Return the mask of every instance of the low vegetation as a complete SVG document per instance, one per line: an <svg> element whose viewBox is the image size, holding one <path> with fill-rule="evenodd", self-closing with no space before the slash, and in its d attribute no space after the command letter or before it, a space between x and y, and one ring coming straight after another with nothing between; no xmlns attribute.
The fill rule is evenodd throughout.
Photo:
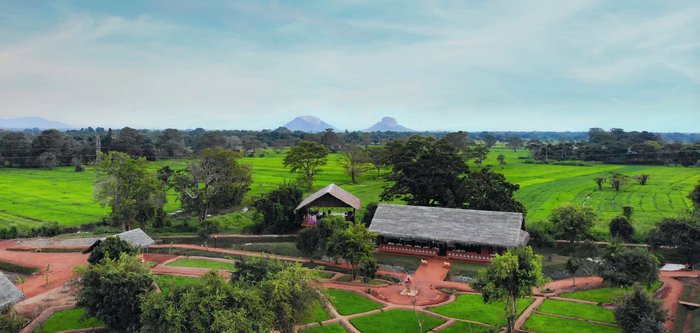
<svg viewBox="0 0 700 333"><path fill-rule="evenodd" d="M615 327L599 325L574 319L563 318L538 314L532 314L523 326L523 329L534 332L541 333L619 333L622 331L619 328Z"/></svg>
<svg viewBox="0 0 700 333"><path fill-rule="evenodd" d="M545 300L543 304L536 310L540 312L584 319L594 321L615 324L615 319L614 314L612 311L599 306L588 304L554 300Z"/></svg>
<svg viewBox="0 0 700 333"><path fill-rule="evenodd" d="M372 301L363 296L351 291L340 290L336 289L328 289L324 291L339 314L344 316L367 312L374 310L384 307L380 304Z"/></svg>
<svg viewBox="0 0 700 333"><path fill-rule="evenodd" d="M201 259L185 258L181 258L167 264L167 266L185 267L196 268L200 268L214 270L226 270L231 271L236 267L233 263L217 261L213 260Z"/></svg>
<svg viewBox="0 0 700 333"><path fill-rule="evenodd" d="M626 291L632 290L629 288L610 287L612 288L598 288L573 292L563 293L559 296L566 298L576 299L599 303L612 304L617 299L623 296ZM659 289L664 283L657 281L647 288L646 287L647 292L652 293Z"/></svg>
<svg viewBox="0 0 700 333"><path fill-rule="evenodd" d="M381 333L392 332L421 333L421 326L419 326L418 321L422 322L422 332L427 332L440 325L445 321L422 313L416 313L410 310L396 309L372 315L359 317L351 320L351 324L363 333Z"/></svg>
<svg viewBox="0 0 700 333"><path fill-rule="evenodd" d="M430 311L448 317L474 321L494 326L500 326L505 324L505 302L484 303L481 295L469 294L464 294L458 296L455 302L430 309ZM530 298L520 299L517 303L517 313L519 314L535 300Z"/></svg>
<svg viewBox="0 0 700 333"><path fill-rule="evenodd" d="M85 318L85 309L80 308L59 311L50 316L42 325L41 327L35 330L35 333L52 333L70 330L74 330L90 328L103 327L102 323L93 317Z"/></svg>
<svg viewBox="0 0 700 333"><path fill-rule="evenodd" d="M344 333L348 332L343 327L341 324L335 323L331 323L333 324L330 324L318 327L314 327L306 329L301 331L303 333Z"/></svg>

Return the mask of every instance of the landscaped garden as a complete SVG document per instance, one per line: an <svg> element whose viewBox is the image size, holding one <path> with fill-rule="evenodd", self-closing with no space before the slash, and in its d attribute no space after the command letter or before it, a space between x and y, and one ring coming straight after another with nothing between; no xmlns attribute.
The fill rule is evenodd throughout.
<svg viewBox="0 0 700 333"><path fill-rule="evenodd" d="M473 294L464 294L458 296L454 302L441 306L429 309L430 311L448 317L473 321L495 326L500 326L505 324L505 303L501 302L488 303L484 303L481 295ZM533 299L519 299L517 305L518 315L534 301Z"/></svg>
<svg viewBox="0 0 700 333"><path fill-rule="evenodd" d="M312 304L312 310L310 318L306 321L307 323L318 322L322 322L327 320L330 319L330 318L324 307L322 305L320 301L321 300L315 300Z"/></svg>
<svg viewBox="0 0 700 333"><path fill-rule="evenodd" d="M104 325L101 322L94 318L88 318L84 319L85 310L81 308L77 308L75 309L70 309L56 312L47 319L40 328L36 329L34 333L51 333L64 331L100 327Z"/></svg>
<svg viewBox="0 0 700 333"><path fill-rule="evenodd" d="M595 305L563 301L553 300L545 300L543 304L538 309L538 311L549 314L553 314L571 317L575 317L588 320L615 324L615 319L614 314L611 310Z"/></svg>
<svg viewBox="0 0 700 333"><path fill-rule="evenodd" d="M230 271L234 269L235 265L234 263L217 261L213 260L203 259L185 258L181 258L167 264L167 266L183 267L196 268L200 268L214 270L226 270Z"/></svg>
<svg viewBox="0 0 700 333"><path fill-rule="evenodd" d="M161 291L165 292L169 290L174 287L184 286L196 283L198 280L197 278L189 277L178 276L168 275L155 275L154 277L156 282L161 290Z"/></svg>
<svg viewBox="0 0 700 333"><path fill-rule="evenodd" d="M630 288L618 288L613 287L609 288L598 288L566 293L562 293L559 297L583 300L593 302L611 304L616 299L622 296L625 292L629 292ZM657 281L646 289L651 293L652 293L661 288L663 284L661 281Z"/></svg>
<svg viewBox="0 0 700 333"><path fill-rule="evenodd" d="M466 333L464 332L473 333L486 333L490 332L494 329L489 326L485 326L462 321L458 321L439 332L444 333Z"/></svg>
<svg viewBox="0 0 700 333"><path fill-rule="evenodd" d="M417 321L419 320L423 323L422 332L426 332L444 323L443 320L421 313L416 313L409 310L397 309L366 316L358 317L350 321L353 326L363 333L385 333L389 332L416 333L421 332L420 327Z"/></svg>
<svg viewBox="0 0 700 333"><path fill-rule="evenodd" d="M600 325L595 324L578 320L545 315L541 314L532 314L523 326L523 329L534 332L541 333L618 333L622 331L619 328L615 327Z"/></svg>
<svg viewBox="0 0 700 333"><path fill-rule="evenodd" d="M325 292L332 304L340 315L346 316L349 315L367 312L384 307L380 304L372 301L354 292L335 289L327 289Z"/></svg>

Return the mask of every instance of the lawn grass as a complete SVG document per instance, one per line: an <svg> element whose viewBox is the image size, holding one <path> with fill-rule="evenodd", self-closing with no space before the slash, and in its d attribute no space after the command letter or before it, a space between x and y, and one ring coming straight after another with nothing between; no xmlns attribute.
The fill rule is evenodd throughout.
<svg viewBox="0 0 700 333"><path fill-rule="evenodd" d="M328 320L330 318L320 301L320 300L317 299L312 302L312 309L311 316L304 322L306 323L321 322Z"/></svg>
<svg viewBox="0 0 700 333"><path fill-rule="evenodd" d="M494 171L504 174L507 180L521 186L515 197L528 208L527 223L538 224L547 220L552 209L566 203L583 204L594 209L600 218L593 227L597 235L607 235L609 220L620 214L623 206L633 206L635 211L633 222L640 238L663 217L672 217L684 212L692 206L687 196L700 179L700 173L694 168L667 166L619 165L568 166L547 164L527 164L523 158L530 154L525 150L513 151L509 149L495 147L484 164L493 165ZM21 229L28 229L53 221L65 226L71 226L100 221L109 214L109 208L103 207L93 200L94 168L89 166L85 172L75 173L71 167L62 167L51 170L0 168L0 224L4 227L16 226ZM339 154L329 154L327 166L318 175L309 194L330 183L336 183L362 200L363 204L378 200L386 182L372 170L359 177L359 184L353 184L339 162ZM272 190L282 183L297 178L283 164L284 152L267 151L264 157L246 157L241 159L242 163L251 165L253 182L246 198L250 199ZM621 191L613 191L608 185L600 192L592 178L610 173L617 172L630 176L644 173L650 175L648 184L644 186L632 182L622 187ZM224 229L229 232L248 232L253 222L247 214L233 213L213 218L222 222ZM154 170L167 164L176 169L182 169L184 161L158 161L148 164ZM166 209L169 213L180 207L174 193L169 193ZM507 164L500 167L496 158L500 153L505 156Z"/></svg>
<svg viewBox="0 0 700 333"><path fill-rule="evenodd" d="M154 275L155 280L162 292L166 292L175 287L184 286L190 285L199 282L198 278L178 276L168 275Z"/></svg>
<svg viewBox="0 0 700 333"><path fill-rule="evenodd" d="M505 303L499 302L484 304L481 295L469 294L458 295L454 302L441 306L429 309L429 311L449 317L454 318L474 321L494 326L500 326L505 324ZM534 301L530 298L526 299L520 299L517 304L518 315Z"/></svg>
<svg viewBox="0 0 700 333"><path fill-rule="evenodd" d="M181 267L200 268L208 269L213 270L225 270L232 271L236 266L232 263L221 262L212 260L202 259L185 258L181 258L167 264L167 266Z"/></svg>
<svg viewBox="0 0 700 333"><path fill-rule="evenodd" d="M487 333L492 331L493 327L484 326L466 322L458 321L439 332L444 333Z"/></svg>
<svg viewBox="0 0 700 333"><path fill-rule="evenodd" d="M363 333L384 333L389 332L416 333L420 333L420 328L417 322L416 313L410 310L396 309L368 316L364 316L353 319L350 321L353 326ZM417 313L418 317L423 323L423 332L427 332L444 323L443 320L421 313Z"/></svg>
<svg viewBox="0 0 700 333"><path fill-rule="evenodd" d="M534 332L541 333L618 333L622 331L619 328L593 324L577 320L557 317L538 314L532 314L528 319L523 326L523 329Z"/></svg>
<svg viewBox="0 0 700 333"><path fill-rule="evenodd" d="M83 315L85 314L85 310L81 308L77 308L75 309L70 309L56 312L47 319L43 324L43 328L37 329L33 332L38 333L51 333L69 330L74 330L104 326L101 322L95 318L89 318L83 319Z"/></svg>
<svg viewBox="0 0 700 333"><path fill-rule="evenodd" d="M559 297L576 299L599 303L613 303L614 300L624 295L624 293L630 290L630 288L597 288L586 290L566 293L562 293ZM652 293L659 289L664 284L660 281L657 281L647 288L648 292Z"/></svg>
<svg viewBox="0 0 700 333"><path fill-rule="evenodd" d="M343 326L341 324L337 323L332 323L332 324L316 327L309 328L301 331L301 333L345 333L347 332Z"/></svg>
<svg viewBox="0 0 700 333"><path fill-rule="evenodd" d="M543 304L538 309L538 311L551 314L556 314L565 316L574 317L595 321L615 324L615 319L614 314L612 311L599 306L588 304L554 300L545 300Z"/></svg>
<svg viewBox="0 0 700 333"><path fill-rule="evenodd" d="M340 315L344 316L371 311L384 307L380 304L372 301L354 292L335 289L328 289L324 291L332 304Z"/></svg>

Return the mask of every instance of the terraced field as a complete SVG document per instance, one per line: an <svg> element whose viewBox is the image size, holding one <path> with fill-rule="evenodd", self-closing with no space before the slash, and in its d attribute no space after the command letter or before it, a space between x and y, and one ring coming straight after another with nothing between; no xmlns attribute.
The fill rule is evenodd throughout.
<svg viewBox="0 0 700 333"><path fill-rule="evenodd" d="M514 151L504 148L494 148L485 164L492 165L495 170L504 174L508 180L521 185L521 189L516 193L516 198L524 203L528 210L528 223L536 224L547 220L552 209L567 202L594 208L600 218L596 225L596 230L601 236L607 233L607 222L621 212L623 205L635 207L634 224L643 235L661 218L675 216L682 213L692 206L687 196L700 179L700 169L679 167L606 165L574 166L535 164L525 163L528 153L524 150ZM36 226L51 221L70 226L99 221L109 213L108 209L100 207L93 199L94 172L90 167L85 173L76 173L70 168L58 168L54 170L12 169L0 169L0 227L16 225L21 228ZM333 182L355 194L365 203L378 200L385 183L372 168L360 178L360 184L351 184L349 176L345 175L336 155L330 155L327 165L319 175L314 185L321 187ZM284 153L267 152L264 156L246 157L241 160L253 167L253 184L247 197L253 197L271 190L281 183L296 178L283 165ZM612 171L631 176L643 173L651 175L647 185L643 186L631 181L616 192L606 185L602 191L598 190L593 178L597 176L607 176ZM185 164L180 161L159 161L152 164L154 169L164 165L180 168ZM177 209L175 197L171 194L166 209L171 212ZM504 153L506 166L499 166L496 157Z"/></svg>

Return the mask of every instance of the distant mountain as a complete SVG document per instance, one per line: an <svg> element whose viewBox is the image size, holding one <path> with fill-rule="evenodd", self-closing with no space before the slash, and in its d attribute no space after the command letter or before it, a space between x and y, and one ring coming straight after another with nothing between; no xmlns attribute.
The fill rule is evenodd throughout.
<svg viewBox="0 0 700 333"><path fill-rule="evenodd" d="M365 130L365 132L385 132L389 131L394 132L416 132L413 130L405 127L398 124L396 119L392 117L383 117L382 120L371 127Z"/></svg>
<svg viewBox="0 0 700 333"><path fill-rule="evenodd" d="M11 119L0 119L0 128L7 129L20 130L37 128L42 129L57 129L61 130L74 128L74 127L64 123L55 121L48 120L40 117L32 116L27 117L23 117Z"/></svg>
<svg viewBox="0 0 700 333"><path fill-rule="evenodd" d="M327 129L336 129L335 127L327 123L316 117L312 116L300 116L284 125L288 130L293 131L299 131L313 133L323 132Z"/></svg>

